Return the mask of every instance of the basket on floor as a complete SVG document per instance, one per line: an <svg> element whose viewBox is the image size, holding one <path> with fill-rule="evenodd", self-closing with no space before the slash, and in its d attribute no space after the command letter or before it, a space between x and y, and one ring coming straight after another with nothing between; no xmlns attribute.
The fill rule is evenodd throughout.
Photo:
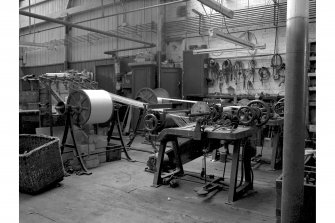
<svg viewBox="0 0 335 223"><path fill-rule="evenodd" d="M33 194L38 192L55 183L63 180L64 174L63 166L59 146L59 139L57 138L43 135L39 135L19 134L19 188L21 192L29 193Z"/></svg>

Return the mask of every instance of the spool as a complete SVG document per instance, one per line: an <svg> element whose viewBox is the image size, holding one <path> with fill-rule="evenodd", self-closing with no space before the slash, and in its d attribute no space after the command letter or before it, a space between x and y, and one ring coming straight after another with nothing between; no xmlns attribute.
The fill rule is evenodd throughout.
<svg viewBox="0 0 335 223"><path fill-rule="evenodd" d="M67 106L71 106L71 116L74 124L81 126L85 124L95 124L107 122L111 117L113 113L113 102L109 92L102 90L79 90L71 93L68 98L67 102Z"/></svg>
<svg viewBox="0 0 335 223"><path fill-rule="evenodd" d="M137 92L136 97L135 99L138 100L151 104L158 104L163 102L158 98L169 98L169 94L165 89L161 88L152 89L150 88L142 88Z"/></svg>

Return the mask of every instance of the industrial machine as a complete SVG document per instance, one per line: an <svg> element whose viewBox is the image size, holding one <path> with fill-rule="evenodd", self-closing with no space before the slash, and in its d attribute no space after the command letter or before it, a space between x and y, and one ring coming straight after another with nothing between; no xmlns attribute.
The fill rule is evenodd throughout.
<svg viewBox="0 0 335 223"><path fill-rule="evenodd" d="M149 132L149 135L157 140L161 139L161 135L164 130L174 127L187 128L192 128L197 139L201 138L201 133L206 127L211 127L213 132L223 130L231 132L235 131L239 125L260 127L268 121L270 117L270 107L262 101L258 100L254 100L249 102L246 106L228 106L224 107L219 104L209 104L205 102L195 102L191 108L187 110L183 110L183 113L177 113L177 111L173 111L161 112L148 110L144 118L146 128ZM203 155L201 146L190 146L191 151L182 148L185 145L181 145L181 155L192 153L193 159ZM156 163L158 154L150 156L146 166L148 166L146 170L150 172L156 172ZM172 150L168 150L165 155L170 158L165 160L165 165L167 166L174 167L175 159L174 161L175 156ZM168 124L167 117L170 117L174 122L175 127ZM184 147L190 147L187 142ZM210 150L218 149L219 147L213 148Z"/></svg>
<svg viewBox="0 0 335 223"><path fill-rule="evenodd" d="M129 161L131 159L128 154L121 135L121 130L118 115L118 110L121 104L129 105L141 109L141 110L145 108L146 103L141 102L110 93L104 90L77 90L72 92L71 92L67 100L66 104L62 101L57 104L57 111L66 115L66 120L65 127L61 144L61 153L63 153L65 147L69 147L74 149L84 174L90 174L86 168L80 153L77 148L73 132L73 125L81 127L86 124L94 124L110 122L110 127L107 138L108 145L106 149L112 149L120 146ZM65 144L69 129L73 141L73 145ZM122 145L113 145L109 143L111 139L119 140ZM113 137L112 135L115 125L117 128L119 137Z"/></svg>
<svg viewBox="0 0 335 223"><path fill-rule="evenodd" d="M253 175L251 167L251 157L255 155L254 150L248 138L256 133L259 127L267 123L270 117L270 109L267 104L259 100L250 101L246 106L233 106L221 107L219 104L209 105L205 102L198 102L193 105L188 116L191 122L183 127L165 128L159 133L158 138L160 142L160 146L157 158L152 166L155 173L154 178L153 185L158 186L170 180L174 177L178 178L184 176L183 164L191 161L203 155L203 167L204 173L200 174L205 181L207 180L206 167L206 154L218 149L222 146L221 141L234 144L229 190L228 202L233 202L239 197L247 191L253 188ZM223 177L219 177L208 183L203 187L195 189L199 195L205 195L214 190L222 190L228 186L224 181L224 173ZM239 184L237 186L237 178L240 149L242 145L242 176ZM167 151L166 147L168 142L172 142L172 149ZM187 140L180 144L177 138L183 138ZM158 119L157 115L154 119Z"/></svg>
<svg viewBox="0 0 335 223"><path fill-rule="evenodd" d="M190 105L195 104L196 101L183 100L170 98L168 93L165 89L161 88L154 89L148 88L141 88L137 93L135 99L143 102L147 103L144 110L137 111L139 114L134 115L136 124L135 123L134 134L127 145L130 147L133 141L138 134L138 129L142 127L145 131L145 139L152 145L154 153L158 151L155 144L157 140L157 134L165 128L183 126L188 123L188 117L185 118L186 114L189 110Z"/></svg>

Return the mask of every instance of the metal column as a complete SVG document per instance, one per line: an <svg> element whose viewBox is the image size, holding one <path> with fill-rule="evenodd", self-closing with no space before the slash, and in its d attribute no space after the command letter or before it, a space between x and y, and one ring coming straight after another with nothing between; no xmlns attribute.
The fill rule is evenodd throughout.
<svg viewBox="0 0 335 223"><path fill-rule="evenodd" d="M300 222L302 213L304 194L304 161L305 107L305 98L306 59L308 35L308 23L309 1L305 0L287 0L287 17L286 40L286 66L287 71L285 85L285 108L284 131L283 166L283 181L281 211L281 222Z"/></svg>

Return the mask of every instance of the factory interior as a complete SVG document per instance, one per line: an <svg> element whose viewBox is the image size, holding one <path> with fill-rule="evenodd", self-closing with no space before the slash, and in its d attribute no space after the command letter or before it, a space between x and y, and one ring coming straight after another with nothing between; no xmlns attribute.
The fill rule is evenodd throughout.
<svg viewBox="0 0 335 223"><path fill-rule="evenodd" d="M316 148L320 148L321 135L332 138L331 130L326 136L319 127L319 121L331 119L332 114L320 115L316 98L316 57L316 31L316 0L19 0L19 16L15 11L19 26L15 41L17 54L13 67L17 67L17 55L19 59L18 75L11 75L17 84L18 114L12 108L18 128L14 138L17 144L11 144L17 167L13 173L17 178L17 220L21 223L73 223L146 222L169 223L274 222L278 223L319 222L333 222L320 217L316 207L325 208L331 217L331 204L316 197ZM332 178L331 165L319 172L318 177ZM335 195L331 187L325 190L326 196ZM320 39L317 49L326 49ZM316 110L318 109L318 129L316 125ZM318 150L318 155L328 149L323 148ZM325 23L331 31L332 22ZM331 61L323 67L331 68ZM19 161L16 155L19 147Z"/></svg>

